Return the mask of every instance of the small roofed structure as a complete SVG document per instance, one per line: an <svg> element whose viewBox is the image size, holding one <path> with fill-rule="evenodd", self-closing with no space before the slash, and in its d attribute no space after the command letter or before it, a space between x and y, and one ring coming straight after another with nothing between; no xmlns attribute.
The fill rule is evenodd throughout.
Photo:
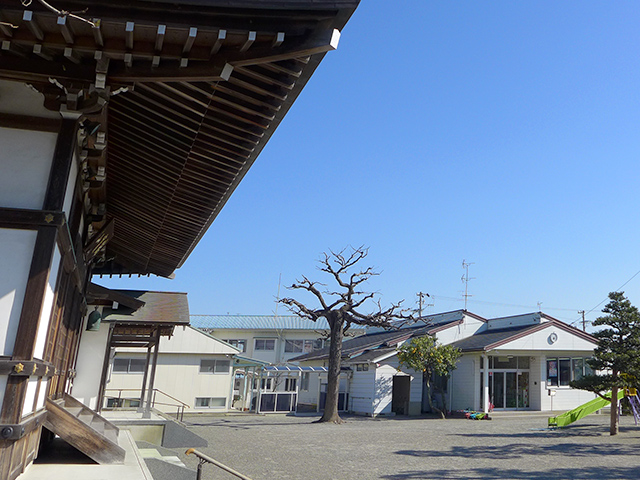
<svg viewBox="0 0 640 480"><path fill-rule="evenodd" d="M140 406L144 409L144 416L150 416L151 399L147 392L152 392L154 388L155 376L160 341L161 337L171 337L176 326L189 326L189 320L187 293L119 290L112 290L93 284L89 287L89 304L101 309L101 321L109 324L105 339L103 337L105 355L103 360L98 393L95 407L97 411L101 411L104 401L105 389L111 350L120 347L143 348L147 350L146 361L141 388ZM95 342L89 341L86 345L83 340L80 347L80 355L83 355L83 347L95 349Z"/></svg>

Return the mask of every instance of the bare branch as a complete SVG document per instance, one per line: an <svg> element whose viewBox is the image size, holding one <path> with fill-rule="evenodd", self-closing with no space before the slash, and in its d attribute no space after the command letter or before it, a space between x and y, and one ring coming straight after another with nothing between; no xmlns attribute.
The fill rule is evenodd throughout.
<svg viewBox="0 0 640 480"><path fill-rule="evenodd" d="M68 17L76 19L89 24L94 27L98 26L93 22L78 15L72 12L64 10L60 10L54 7L48 3L44 0L39 0L37 1L46 8L59 16L64 17ZM23 6L28 7L32 3L31 0L22 0ZM86 13L88 9L83 10L76 13Z"/></svg>
<svg viewBox="0 0 640 480"><path fill-rule="evenodd" d="M314 310L310 309L300 302L294 299L290 298L284 298L279 300L279 302L285 304L289 309L293 313L301 317L306 318L315 322L318 318L322 317L323 311L319 310Z"/></svg>
<svg viewBox="0 0 640 480"><path fill-rule="evenodd" d="M310 281L307 277L303 276L303 280L295 283L291 285L290 289L303 289L308 291L315 295L318 299L323 308L326 309L327 305L322 294L314 285L324 285L317 282Z"/></svg>

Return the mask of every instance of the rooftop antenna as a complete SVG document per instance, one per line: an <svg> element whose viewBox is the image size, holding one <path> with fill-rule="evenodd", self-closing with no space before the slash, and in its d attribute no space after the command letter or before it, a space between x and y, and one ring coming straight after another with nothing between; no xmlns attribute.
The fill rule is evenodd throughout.
<svg viewBox="0 0 640 480"><path fill-rule="evenodd" d="M468 284L469 280L475 279L475 277L469 277L469 266L474 264L474 262L467 262L463 258L462 268L465 269L465 273L462 277L462 281L465 285L465 291L463 295L465 304L463 309L467 310L467 305L468 297L474 296L469 294L468 293Z"/></svg>
<svg viewBox="0 0 640 480"><path fill-rule="evenodd" d="M538 308L538 312L541 313L541 306L543 302L538 301L537 304Z"/></svg>

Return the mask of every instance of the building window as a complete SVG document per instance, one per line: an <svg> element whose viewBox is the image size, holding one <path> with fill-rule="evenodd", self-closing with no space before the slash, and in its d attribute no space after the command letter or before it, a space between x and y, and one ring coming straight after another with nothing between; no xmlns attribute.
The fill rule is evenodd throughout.
<svg viewBox="0 0 640 480"><path fill-rule="evenodd" d="M309 353L313 351L319 349L315 347L318 345L317 340L285 340L285 353Z"/></svg>
<svg viewBox="0 0 640 480"><path fill-rule="evenodd" d="M592 370L587 363L587 358L579 358L551 358L547 359L547 386L569 386L570 382L582 378L583 376L592 374Z"/></svg>
<svg viewBox="0 0 640 480"><path fill-rule="evenodd" d="M285 391L290 392L294 392L296 391L297 383L297 378L286 378L285 381Z"/></svg>
<svg viewBox="0 0 640 480"><path fill-rule="evenodd" d="M230 367L230 361L221 359L202 359L200 362L200 373L217 374L228 374Z"/></svg>
<svg viewBox="0 0 640 480"><path fill-rule="evenodd" d="M117 358L116 358L115 357L113 364L113 373L143 373L146 365L146 359Z"/></svg>
<svg viewBox="0 0 640 480"><path fill-rule="evenodd" d="M274 351L275 349L275 339L255 339L254 348L255 351Z"/></svg>
<svg viewBox="0 0 640 480"><path fill-rule="evenodd" d="M195 408L224 408L226 405L226 397L210 397L212 398L204 397L196 397L195 402Z"/></svg>
<svg viewBox="0 0 640 480"><path fill-rule="evenodd" d="M244 339L230 339L226 340L223 340L227 343L237 348L242 352L246 352L246 340Z"/></svg>
<svg viewBox="0 0 640 480"><path fill-rule="evenodd" d="M369 369L369 365L367 364L357 364L356 367L356 371L368 371Z"/></svg>
<svg viewBox="0 0 640 480"><path fill-rule="evenodd" d="M273 379L269 377L267 378L262 378L261 381L260 386L261 384L261 390L271 391L272 389L273 383ZM254 378L253 387L253 389L257 389L258 383L258 378Z"/></svg>

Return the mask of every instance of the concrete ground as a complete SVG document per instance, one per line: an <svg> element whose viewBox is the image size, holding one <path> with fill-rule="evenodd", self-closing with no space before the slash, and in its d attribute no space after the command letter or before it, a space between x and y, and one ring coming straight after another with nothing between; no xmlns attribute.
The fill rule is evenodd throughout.
<svg viewBox="0 0 640 480"><path fill-rule="evenodd" d="M344 425L312 424L313 418L282 416L199 416L186 419L192 431L208 440L209 446L198 450L256 480L276 479L291 480L361 480L378 479L399 480L422 479L517 479L543 480L554 479L640 479L640 427L636 427L632 417L622 417L620 435L611 438L608 433L608 415L592 415L565 429L553 430L546 429L547 417L542 415L498 415L492 421L476 421L463 419L397 418L376 419L348 416ZM228 480L234 477L207 463L203 468L203 480ZM180 457L188 467L196 469L197 460L180 452Z"/></svg>

